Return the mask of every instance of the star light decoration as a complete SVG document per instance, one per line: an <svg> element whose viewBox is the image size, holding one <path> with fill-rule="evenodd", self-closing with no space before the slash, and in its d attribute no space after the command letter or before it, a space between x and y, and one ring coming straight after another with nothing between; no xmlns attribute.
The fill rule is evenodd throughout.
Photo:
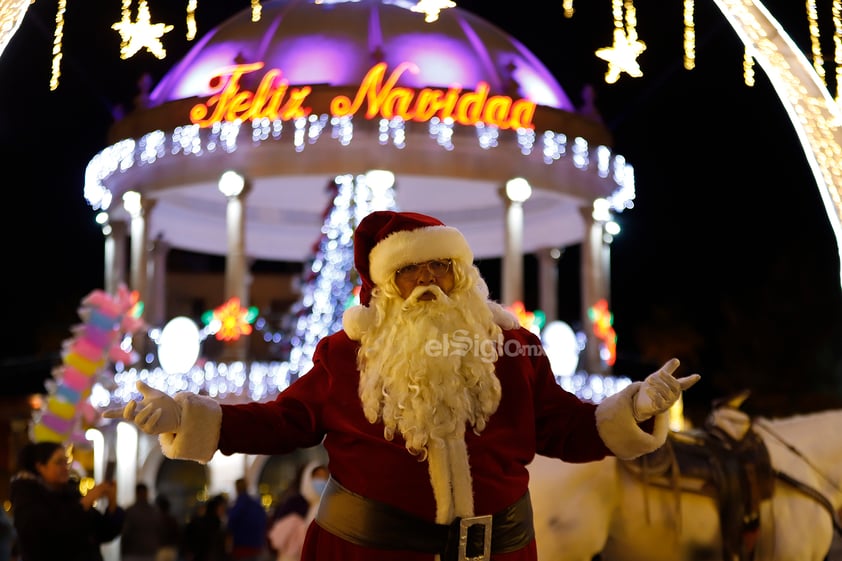
<svg viewBox="0 0 842 561"><path fill-rule="evenodd" d="M131 0L124 0L121 22L113 23L112 29L118 31L121 37L121 50L120 55L123 60L129 58L144 48L159 59L165 58L166 52L161 41L162 36L173 29L172 25L161 23L151 23L151 15L146 0L139 0L137 11L137 21L132 21L130 17Z"/></svg>
<svg viewBox="0 0 842 561"><path fill-rule="evenodd" d="M618 80L621 73L625 72L633 77L641 77L643 73L636 59L647 48L644 42L638 40L636 29L636 12L632 0L627 0L625 4L625 26L623 22L623 14L624 8L622 0L612 0L612 8L614 20L613 46L601 48L595 52L596 56L608 62L608 68L605 75L606 83L613 84Z"/></svg>
<svg viewBox="0 0 842 561"><path fill-rule="evenodd" d="M215 309L204 314L202 319L209 326L209 331L214 333L216 339L222 341L237 341L241 336L252 334L252 326L258 315L258 309L254 306L247 308L242 308L240 298L233 297Z"/></svg>

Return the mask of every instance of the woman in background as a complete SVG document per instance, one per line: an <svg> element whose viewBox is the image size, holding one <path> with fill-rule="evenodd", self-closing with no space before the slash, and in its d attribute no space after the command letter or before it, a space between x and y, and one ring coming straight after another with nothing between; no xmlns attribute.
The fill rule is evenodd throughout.
<svg viewBox="0 0 842 561"><path fill-rule="evenodd" d="M95 486L82 497L78 480L70 478L69 458L63 445L55 442L28 443L21 451L18 458L18 471L11 479L10 495L21 561L102 561L101 545L114 539L121 533L124 512L116 503L116 484L112 481L101 483ZM93 506L101 497L107 500L107 508L102 512Z"/></svg>
<svg viewBox="0 0 842 561"><path fill-rule="evenodd" d="M313 461L305 465L301 473L298 493L290 497L278 507L274 516L274 520L269 530L268 535L272 549L277 553L277 561L299 561L307 529L310 523L314 518L320 502L322 492L326 486L329 475L328 468L319 462Z"/></svg>

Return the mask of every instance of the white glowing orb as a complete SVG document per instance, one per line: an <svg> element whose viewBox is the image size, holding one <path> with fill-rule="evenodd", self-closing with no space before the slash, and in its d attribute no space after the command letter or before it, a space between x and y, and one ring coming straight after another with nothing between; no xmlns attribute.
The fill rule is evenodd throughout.
<svg viewBox="0 0 842 561"><path fill-rule="evenodd" d="M169 374L182 374L188 372L198 359L200 351L200 333L196 324L187 317L180 316L172 319L165 325L161 332L158 345L158 359L163 370Z"/></svg>
<svg viewBox="0 0 842 561"><path fill-rule="evenodd" d="M579 361L579 345L574 331L567 323L560 321L551 321L544 329L542 333L542 340L554 373L558 376L566 377L574 374Z"/></svg>

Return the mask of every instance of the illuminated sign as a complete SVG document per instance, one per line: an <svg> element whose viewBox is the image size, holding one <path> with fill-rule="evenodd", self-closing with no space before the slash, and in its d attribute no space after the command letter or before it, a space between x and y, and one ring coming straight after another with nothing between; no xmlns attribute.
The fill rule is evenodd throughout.
<svg viewBox="0 0 842 561"><path fill-rule="evenodd" d="M343 95L336 96L330 102L330 112L334 117L351 116L361 112L367 119L400 117L406 121L426 122L435 117L465 125L473 125L479 122L497 126L501 129L535 128L532 122L536 107L535 102L498 95L489 96L490 85L480 80L473 91L464 91L460 85L454 84L445 90L432 88L419 89L395 85L405 72L416 74L420 71L416 64L403 62L387 76L387 63L379 63L370 68L353 98ZM312 110L304 104L312 90L311 86L292 87L283 77L280 69L267 69L255 91L244 89L241 84L242 76L263 69L263 62L223 67L211 77L212 94L207 100L192 107L190 111L190 122L204 128L221 121L248 120L267 118L271 120L289 120L309 115Z"/></svg>

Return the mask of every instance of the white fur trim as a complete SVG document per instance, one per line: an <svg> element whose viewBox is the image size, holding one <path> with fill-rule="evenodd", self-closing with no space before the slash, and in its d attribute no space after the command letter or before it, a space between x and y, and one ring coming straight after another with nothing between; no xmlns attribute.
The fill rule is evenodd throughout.
<svg viewBox="0 0 842 561"><path fill-rule="evenodd" d="M507 330L516 329L519 325L519 321L515 315L500 304L489 300L488 305L492 313L495 323L501 328Z"/></svg>
<svg viewBox="0 0 842 561"><path fill-rule="evenodd" d="M376 317L376 312L373 306L367 306L357 305L346 309L343 315L343 328L350 339L354 341L360 341L363 333L369 329L374 324Z"/></svg>
<svg viewBox="0 0 842 561"><path fill-rule="evenodd" d="M428 261L434 259L452 258L459 259L469 264L473 262L473 254L464 236L455 228L444 226L432 226L413 230L403 230L392 233L375 245L369 255L370 276L374 285L382 285L387 282L398 268L413 263Z"/></svg>
<svg viewBox="0 0 842 561"><path fill-rule="evenodd" d="M166 433L159 435L159 442L165 456L172 459L185 459L205 463L209 462L218 448L221 427L222 411L218 402L211 398L194 394L189 392L182 392L175 395L174 399L181 406L181 420L178 431L174 433Z"/></svg>
<svg viewBox="0 0 842 561"><path fill-rule="evenodd" d="M665 443L669 430L668 413L658 414L654 419L654 429L652 435L641 429L633 417L632 403L642 383L636 381L622 390L604 399L596 408L597 429L604 443L619 459L626 460L633 459L657 449Z"/></svg>
<svg viewBox="0 0 842 561"><path fill-rule="evenodd" d="M343 315L343 328L350 339L354 341L360 341L363 333L369 329L374 323L376 319L376 312L373 306L367 306L357 305L346 309ZM508 330L517 328L519 324L517 317L511 312L498 303L492 301L488 301L488 306L492 313L494 321L500 328Z"/></svg>

